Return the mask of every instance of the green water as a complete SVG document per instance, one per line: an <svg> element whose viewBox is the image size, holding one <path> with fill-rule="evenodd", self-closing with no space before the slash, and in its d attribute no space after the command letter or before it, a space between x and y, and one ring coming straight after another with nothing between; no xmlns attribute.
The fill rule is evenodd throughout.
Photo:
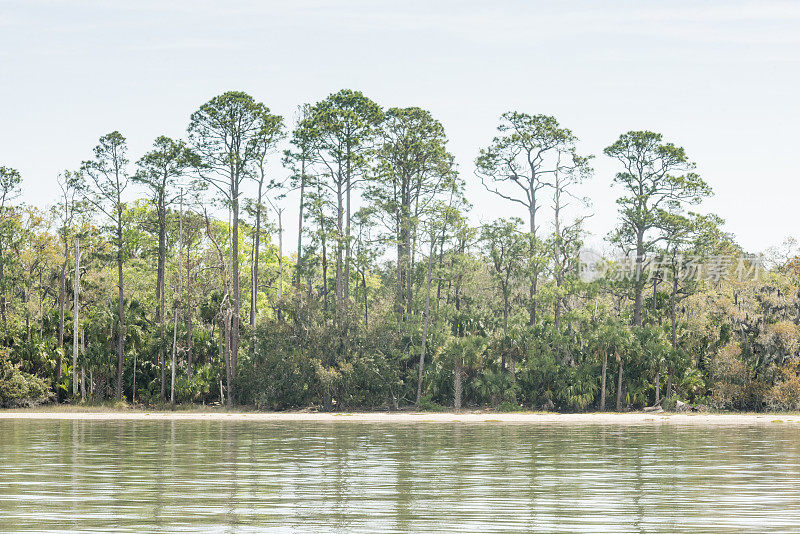
<svg viewBox="0 0 800 534"><path fill-rule="evenodd" d="M328 423L29 421L0 421L0 531L35 531L372 532L707 532L800 531L800 425L778 424L746 427L606 426Z"/></svg>

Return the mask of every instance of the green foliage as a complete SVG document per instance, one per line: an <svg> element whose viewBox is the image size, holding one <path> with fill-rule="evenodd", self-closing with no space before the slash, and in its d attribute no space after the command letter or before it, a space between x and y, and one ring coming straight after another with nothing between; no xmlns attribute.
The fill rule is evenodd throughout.
<svg viewBox="0 0 800 534"><path fill-rule="evenodd" d="M0 166L0 340L3 405L15 405L70 398L77 380L87 388L80 393L93 403L118 396L145 405L164 402L170 393L173 350L176 402L243 404L262 409L402 409L417 404L424 411L457 405L478 408L586 411L617 404L624 410L683 401L726 409L800 409L797 363L800 359L800 260L793 248L757 279L729 276L754 266L715 216L687 211L712 193L682 149L650 131L627 131L604 151L617 162L620 224L608 243L639 259L640 278L584 280L578 275L585 217L567 220L562 209L575 209L583 180L591 175L591 157L577 154L577 137L552 116L510 112L502 115L495 136L476 158L477 173L488 190L509 202L503 218L473 227L464 185L442 124L428 111L415 107L382 107L357 91L345 89L301 107L283 163L292 175L284 185L270 155L284 138L284 120L245 92L231 91L212 98L191 115L187 141L159 136L129 178L147 189L147 199L129 198L127 142L117 130L100 138L90 161L58 178L64 196L49 213L16 203L22 179L16 170ZM686 276L696 259L709 260L720 255L734 259L715 280ZM284 240L289 218L272 219L297 197L297 249ZM76 238L82 252L79 273L72 272ZM177 187L184 187L180 216L175 207ZM70 320L78 316L77 340ZM77 281L77 310L71 291Z"/></svg>
<svg viewBox="0 0 800 534"><path fill-rule="evenodd" d="M13 364L10 360L6 348L0 348L0 407L33 406L40 404L48 400L52 395L45 380L20 370L20 364Z"/></svg>
<svg viewBox="0 0 800 534"><path fill-rule="evenodd" d="M437 403L428 396L423 396L420 400L418 407L420 411L435 412L442 412L447 410L447 407Z"/></svg>
<svg viewBox="0 0 800 534"><path fill-rule="evenodd" d="M508 401L504 401L498 405L497 410L501 412L511 412L520 411L520 406Z"/></svg>
<svg viewBox="0 0 800 534"><path fill-rule="evenodd" d="M210 401L216 396L212 394L212 389L215 384L217 376L217 371L208 363L203 365L194 367L191 379L182 373L176 378L176 398L183 402L196 403Z"/></svg>
<svg viewBox="0 0 800 534"><path fill-rule="evenodd" d="M767 404L771 409L778 410L800 410L800 376L797 372L796 366L787 366L781 370L781 379L771 389L766 397Z"/></svg>

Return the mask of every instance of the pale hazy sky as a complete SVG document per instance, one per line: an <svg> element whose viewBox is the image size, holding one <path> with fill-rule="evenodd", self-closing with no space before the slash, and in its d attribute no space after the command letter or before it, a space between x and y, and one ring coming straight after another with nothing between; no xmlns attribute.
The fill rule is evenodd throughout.
<svg viewBox="0 0 800 534"><path fill-rule="evenodd" d="M551 114L580 138L582 152L596 154L594 180L583 189L594 203L590 229L599 239L616 223L616 192L609 187L616 166L601 151L627 129L651 129L685 148L717 195L706 206L726 219L727 227L749 251L759 251L800 232L800 177L796 161L800 143L800 2L681 2L607 1L561 2L303 1L299 2L121 1L0 1L0 164L18 168L24 177L24 201L44 206L55 199L57 173L88 158L99 136L117 128L129 139L131 160L137 159L158 135L183 136L191 112L214 95L227 90L245 90L291 121L297 104L316 101L341 88L356 88L385 107L414 105L429 109L445 126L462 175L468 180L475 222L519 214L517 208L484 192L473 172L474 156L492 138L499 114L507 110ZM275 174L285 174L275 160Z"/></svg>

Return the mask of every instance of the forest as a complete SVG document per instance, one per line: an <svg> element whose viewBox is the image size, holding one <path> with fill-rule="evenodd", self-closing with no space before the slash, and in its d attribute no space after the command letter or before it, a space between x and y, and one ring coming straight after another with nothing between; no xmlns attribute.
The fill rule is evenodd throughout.
<svg viewBox="0 0 800 534"><path fill-rule="evenodd" d="M117 130L101 136L80 166L53 177L59 200L46 208L21 202L26 177L10 166L0 166L0 407L29 406L44 403L102 403L156 406L199 404L271 410L304 409L335 410L470 409L582 411L633 410L649 407L760 411L800 410L800 257L794 241L764 259L744 250L702 203L714 193L684 148L654 131L630 131L613 138L601 154L580 154L577 135L552 116L505 112L474 159L475 172L467 175L456 166L443 125L424 108L385 108L356 90L341 90L316 103L299 106L293 118L279 116L244 91L217 95L189 115L185 139L156 138L147 154L129 154L125 136ZM617 196L618 226L606 236L603 252L594 253L584 244L592 208L582 188L589 179L610 182ZM469 212L481 198L467 198L466 183L475 183L518 215L476 225ZM614 176L594 175L595 158L610 158L618 170ZM295 243L283 239L288 227L298 236Z"/></svg>

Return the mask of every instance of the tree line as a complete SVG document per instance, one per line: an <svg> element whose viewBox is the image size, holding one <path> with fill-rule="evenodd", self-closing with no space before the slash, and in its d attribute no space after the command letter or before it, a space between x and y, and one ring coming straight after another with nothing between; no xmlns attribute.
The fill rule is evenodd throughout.
<svg viewBox="0 0 800 534"><path fill-rule="evenodd" d="M628 131L609 144L599 157L614 159L618 172L612 177L594 177L593 155L580 153L577 136L551 116L505 112L475 159L475 176L464 177L454 163L443 124L422 108L384 108L358 91L342 90L316 103L300 106L290 123L243 91L216 95L190 115L185 140L159 136L149 151L133 161L120 131L103 135L80 166L58 175L59 200L47 209L18 202L23 179L14 168L0 166L0 402L5 406L46 402L215 403L281 409L315 406L323 409L476 407L552 409L574 411L693 405L730 409L800 409L800 263L794 242L763 266L741 248L717 216L703 211L701 203L713 193L683 148L650 131ZM588 179L610 180L617 194L618 225L606 238L604 253L589 261L584 241L592 212L581 190ZM470 221L466 181L476 181L524 218L505 217L477 226ZM286 220L283 210L297 198L297 220ZM296 228L297 243L283 242L287 226ZM588 276L586 268L600 265L604 273Z"/></svg>

